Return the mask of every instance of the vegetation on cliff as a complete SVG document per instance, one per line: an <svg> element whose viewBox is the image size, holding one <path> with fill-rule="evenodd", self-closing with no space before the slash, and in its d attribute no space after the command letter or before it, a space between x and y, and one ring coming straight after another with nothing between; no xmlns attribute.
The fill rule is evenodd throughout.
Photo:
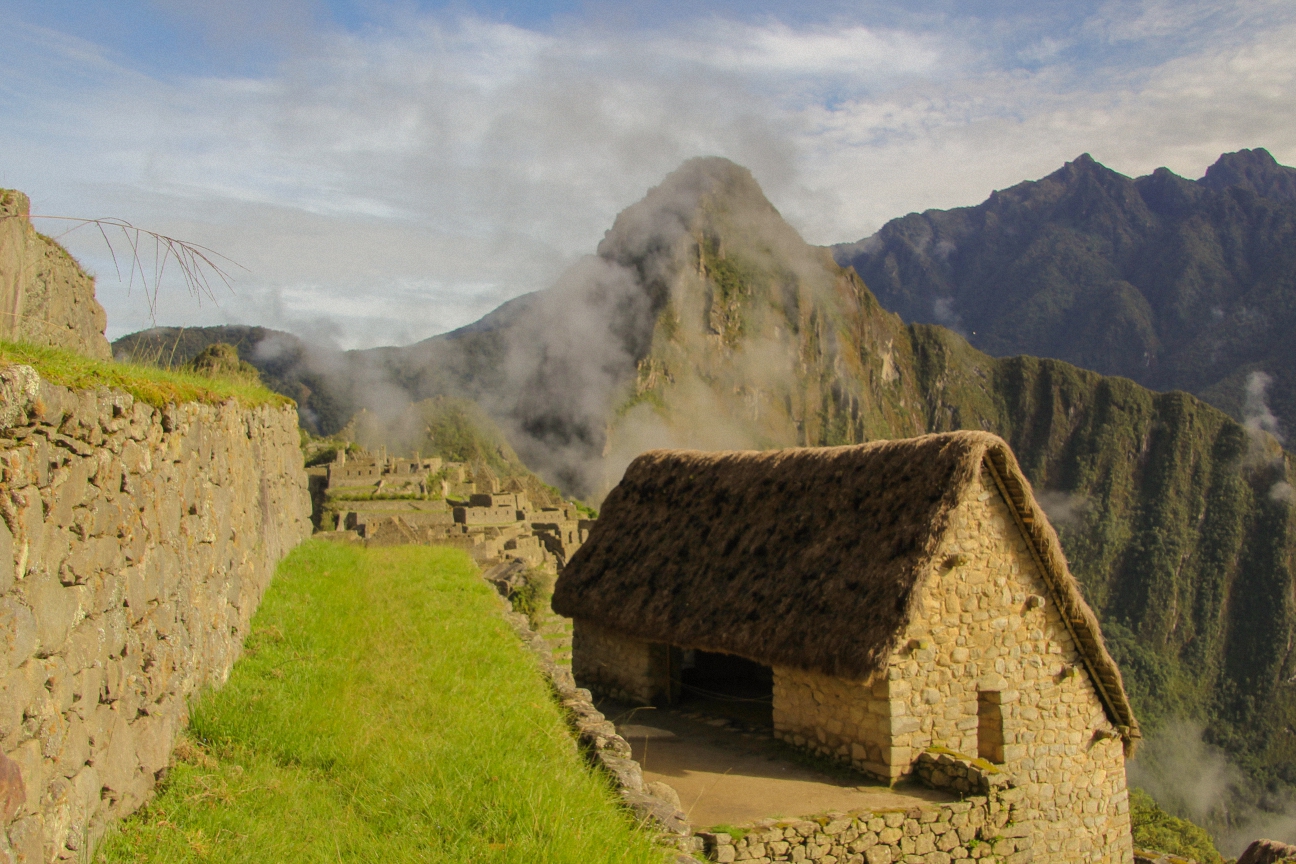
<svg viewBox="0 0 1296 864"><path fill-rule="evenodd" d="M98 860L106 862L257 861L661 862L665 854L620 811L608 786L583 763L542 678L498 613L498 600L462 551L417 546L370 550L309 540L285 559L253 622L245 653L222 690L206 694L193 708L189 742L179 748L164 787L152 803L102 844Z"/></svg>
<svg viewBox="0 0 1296 864"><path fill-rule="evenodd" d="M1130 788L1130 812L1135 847L1180 856L1204 864L1224 864L1224 860L1205 830L1188 820L1176 817L1162 810L1148 793L1138 788Z"/></svg>

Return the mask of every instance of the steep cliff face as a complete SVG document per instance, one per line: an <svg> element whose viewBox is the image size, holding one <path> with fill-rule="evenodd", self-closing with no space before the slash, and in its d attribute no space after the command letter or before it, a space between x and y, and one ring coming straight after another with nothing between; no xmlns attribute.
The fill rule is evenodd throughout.
<svg viewBox="0 0 1296 864"><path fill-rule="evenodd" d="M30 201L22 192L0 189L0 338L69 349L97 359L111 359L111 350L104 334L107 321L106 313L95 298L94 281L60 245L36 232L29 221Z"/></svg>

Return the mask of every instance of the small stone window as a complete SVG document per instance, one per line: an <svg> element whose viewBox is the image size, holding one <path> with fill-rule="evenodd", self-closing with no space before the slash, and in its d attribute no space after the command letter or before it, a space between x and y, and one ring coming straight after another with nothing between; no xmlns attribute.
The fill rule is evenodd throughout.
<svg viewBox="0 0 1296 864"><path fill-rule="evenodd" d="M979 691L977 705L978 711L977 746L978 756L992 763L1003 763L1004 737L1001 703L1001 693L997 691Z"/></svg>

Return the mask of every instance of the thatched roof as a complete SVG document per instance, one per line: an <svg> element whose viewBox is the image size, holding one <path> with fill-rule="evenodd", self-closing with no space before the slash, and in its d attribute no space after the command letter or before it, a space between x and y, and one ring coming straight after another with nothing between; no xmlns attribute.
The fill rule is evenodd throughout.
<svg viewBox="0 0 1296 864"><path fill-rule="evenodd" d="M607 499L587 541L565 568L556 586L552 607L562 615L593 621L636 638L746 657L768 665L790 666L860 680L884 666L911 618L920 578L929 572L953 510L984 462L989 465L1034 552L1060 613L1072 633L1110 717L1130 741L1139 731L1114 661L1105 649L1097 621L1070 574L1058 540L1005 441L991 434L956 432L844 447L731 452L649 451L636 459Z"/></svg>

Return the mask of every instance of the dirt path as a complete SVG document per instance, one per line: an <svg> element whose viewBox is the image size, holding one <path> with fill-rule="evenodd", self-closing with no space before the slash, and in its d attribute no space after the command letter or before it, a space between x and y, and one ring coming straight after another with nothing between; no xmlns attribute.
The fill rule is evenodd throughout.
<svg viewBox="0 0 1296 864"><path fill-rule="evenodd" d="M818 769L791 754L788 748L765 732L739 726L720 718L672 709L636 709L611 703L600 706L631 744L635 758L644 768L645 781L664 781L679 793L682 808L696 827L743 824L770 817L804 817L832 811L905 807L926 801L950 800L922 787L898 787L893 790L848 770Z"/></svg>

